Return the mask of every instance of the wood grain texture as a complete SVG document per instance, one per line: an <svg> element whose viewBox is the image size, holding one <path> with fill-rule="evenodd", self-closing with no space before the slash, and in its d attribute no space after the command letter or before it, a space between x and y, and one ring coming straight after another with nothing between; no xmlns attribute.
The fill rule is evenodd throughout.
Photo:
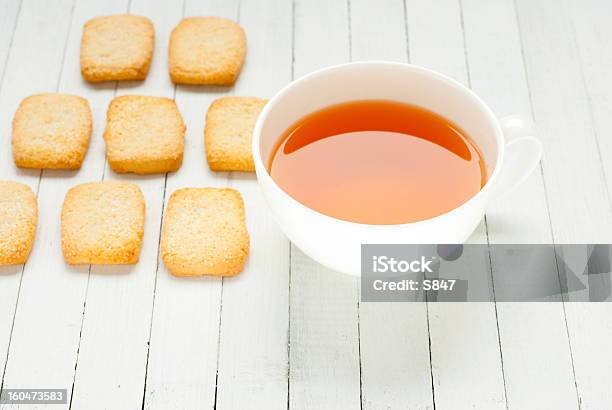
<svg viewBox="0 0 612 410"><path fill-rule="evenodd" d="M19 288L22 276L23 265L11 266L0 267L0 386L2 385L10 340L14 321L14 317L18 296ZM15 2L6 0L0 3L0 9L2 12L0 15L0 40L0 83L0 98L3 98L2 90L5 84L3 80L5 70L10 52L13 39L15 33L21 6L21 2ZM13 164L4 162L4 166L0 165L0 169L3 175L0 178L5 179L5 173L7 174ZM7 139L1 141L4 142L9 140ZM8 131L8 127L3 129Z"/></svg>
<svg viewBox="0 0 612 410"><path fill-rule="evenodd" d="M292 0L187 0L180 2L133 0L59 0L54 2L0 0L0 143L0 178L25 182L38 192L40 220L32 256L26 265L0 268L0 370L4 388L68 388L74 409L120 408L175 409L194 408L284 408L542 409L611 408L612 328L610 304L567 303L397 304L359 304L359 281L323 268L289 243L271 218L252 174L210 172L204 157L203 131L205 112L213 99L230 94L269 97L291 80L319 68L352 60L381 59L410 62L436 69L472 87L500 115L533 116L545 148L542 167L519 188L493 205L470 242L603 243L612 241L611 165L612 98L609 4L603 0L445 0L434 2L419 0ZM234 278L175 278L168 273L159 255L159 232L169 195L179 187L231 186L244 196L252 249L246 270ZM103 179L129 180L140 186L147 198L147 218L140 264L128 267L69 267L62 261L59 215L65 192L75 184ZM174 96L187 125L184 163L177 173L142 177L114 174L106 164L102 136L107 105L115 94ZM83 167L80 171L25 171L14 168L10 147L10 123L18 103L29 94L58 90L88 98L94 114L94 133ZM247 32L247 61L235 87L173 86L167 74L167 42L170 31L182 16L215 15L238 20ZM79 47L82 25L89 17L126 12L149 16L156 26L156 50L147 81L90 85L80 79ZM493 281L499 267L492 259Z"/></svg>
<svg viewBox="0 0 612 410"><path fill-rule="evenodd" d="M290 393L289 408L294 409L333 409L337 408L360 409L360 379L358 323L358 284L356 279L332 271L321 266L303 254L296 246L292 245L291 252L290 317ZM319 68L349 61L350 55L349 42L350 40L348 2L304 1L297 0L295 6L294 78L298 78Z"/></svg>
<svg viewBox="0 0 612 410"><path fill-rule="evenodd" d="M434 396L437 409L455 408L459 402L463 407L502 409L506 407L505 391L501 355L498 338L495 307L493 303L429 303L428 311ZM464 40L462 16L459 2L455 0L432 2L417 0L408 0L406 13L411 62L436 70L469 86L469 81ZM470 243L487 243L485 223L481 223L470 239Z"/></svg>
<svg viewBox="0 0 612 410"><path fill-rule="evenodd" d="M228 409L241 409L249 407L275 409L286 409L288 397L288 323L289 243L274 221L265 203L253 173L232 172L230 176L230 186L241 192L245 201L248 228L251 240L250 254L244 271L235 277L224 279L220 334L220 342L217 396L217 407ZM238 21L247 33L249 54L234 90L235 95L254 96L269 98L291 80L292 36L292 4L283 0L270 1L265 8L258 1L244 0L240 4Z"/></svg>
<svg viewBox="0 0 612 410"><path fill-rule="evenodd" d="M408 408L413 409L433 409L434 403L429 346L429 337L426 305L422 303L360 303L359 308L359 330L362 389L362 407L366 409ZM385 60L406 62L408 58L407 30L405 16L405 6L402 1L388 0L380 3L378 7L372 8L371 2L360 0L352 0L350 9L351 33L351 53L353 61L366 60Z"/></svg>
<svg viewBox="0 0 612 410"><path fill-rule="evenodd" d="M577 403L569 342L567 334L563 303L501 303L497 302L498 327L503 358L508 407L521 409L553 407L559 409L576 409ZM532 117L527 82L524 67L514 5L512 1L500 0L484 2L479 0L463 0L462 4L468 62L472 89L489 103L498 116L519 115L528 120ZM487 224L490 243L551 243L552 237L542 174L538 168L520 187L494 203L487 212ZM492 269L495 283L500 262L492 258ZM533 394L533 385L541 386L539 394ZM486 19L482 18L483 13L487 15ZM551 253L552 264L555 258Z"/></svg>
<svg viewBox="0 0 612 410"><path fill-rule="evenodd" d="M137 176L115 174L106 162L103 180L122 180L138 185L142 191L146 200L145 230L139 263L132 266L92 266L90 276L84 313L72 404L72 408L83 408L92 403L104 403L104 407L121 407L134 408L140 406L143 396L151 319L151 315L157 269L157 259L160 227L165 185L164 175ZM170 31L181 18L182 10L169 2L133 0L128 4L130 13L147 16L152 20L156 31L156 39L152 66L145 81L117 82L116 95L136 94L174 98L174 87L169 79L165 65L167 44ZM127 8L127 3L121 6Z"/></svg>
<svg viewBox="0 0 612 410"><path fill-rule="evenodd" d="M2 79L10 51L17 22L21 9L22 1L1 0L0 3L0 80Z"/></svg>
<svg viewBox="0 0 612 410"><path fill-rule="evenodd" d="M612 236L612 215L608 182L602 160L604 153L601 143L605 137L599 134L595 121L591 97L585 82L585 64L588 66L589 58L578 46L572 20L577 11L564 2L560 4L552 1L531 2L517 1L517 12L522 39L534 113L545 149L543 163L554 241L558 243L610 243ZM610 304L593 304L576 302L565 305L579 402L582 408L606 408L612 405L610 396L605 391L610 384L610 370L612 362L609 344L603 341L611 338ZM546 16L546 26L535 22L540 16Z"/></svg>
<svg viewBox="0 0 612 410"><path fill-rule="evenodd" d="M72 382L83 300L87 279L86 275L67 273L64 267L55 223L44 225L40 223L31 256L24 268L21 286L14 286L10 299L17 301L14 326L11 334L4 332L4 324L11 324L14 318L2 310L1 357L6 359L3 377L3 388L19 387L27 385L71 386ZM73 1L64 1L53 4L25 1L22 6L11 44L11 50L4 74L3 86L0 97L0 123L2 127L2 143L5 148L0 151L0 178L16 180L29 184L38 195L40 201L45 197L44 190L38 190L41 172L37 170L23 171L16 169L11 156L10 141L12 116L21 100L31 94L42 92L57 91L63 74L64 58L73 10ZM54 221L59 221L59 211L52 202L39 207L39 221L48 218ZM48 292L57 285L59 291ZM0 281L11 277L1 276Z"/></svg>
<svg viewBox="0 0 612 410"><path fill-rule="evenodd" d="M214 408L217 393L218 350L222 287L222 278L180 278L172 276L165 267L160 255L158 255L158 270L150 342L150 347L146 380L144 409L157 409ZM227 95L232 92L232 88L218 87L176 86L176 102L187 125L183 166L176 172L168 175L164 205L175 190L187 187L227 186L227 174L210 172L204 156L204 120L207 108L214 99ZM203 1L185 0L183 16L216 15L236 20L238 13L238 1Z"/></svg>
<svg viewBox="0 0 612 410"><path fill-rule="evenodd" d="M612 204L610 193L612 189L612 143L609 137L612 127L611 115L612 109L612 85L609 78L609 74L612 67L612 47L607 39L612 32L611 28L605 17L612 9L610 2L592 0L581 2L573 0L565 2L564 6L571 21L569 29L573 35L580 63L580 71L586 93L594 135L597 137L597 143L608 199L608 205ZM606 391L606 386L612 385L612 346L605 341L612 339L612 306L608 303L572 303L567 307L568 323L573 352L577 386L582 408L603 408L612 407L612 398ZM594 275L592 285L596 285L598 280L603 280L602 285L609 283L609 277ZM601 233L609 244L612 232L606 231Z"/></svg>

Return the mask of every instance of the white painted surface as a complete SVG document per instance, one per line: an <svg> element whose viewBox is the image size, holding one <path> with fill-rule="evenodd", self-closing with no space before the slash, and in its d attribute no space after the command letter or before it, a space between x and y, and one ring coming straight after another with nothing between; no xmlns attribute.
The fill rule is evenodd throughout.
<svg viewBox="0 0 612 410"><path fill-rule="evenodd" d="M248 229L250 234L250 256L244 271L240 275L223 280L222 306L220 322L218 364L217 407L229 409L262 408L271 409L286 409L288 394L288 353L289 243L272 219L257 185L254 174L234 172L229 174L229 186L240 191L245 202ZM265 8L258 1L250 0L240 2L237 19L246 31L248 39L248 56L242 73L232 92L237 95L255 95L268 98L291 79L292 35L292 8L291 3L283 0L270 0Z"/></svg>
<svg viewBox="0 0 612 410"><path fill-rule="evenodd" d="M147 360L152 307L157 266L158 242L165 184L164 175L146 176L124 175L115 174L106 163L104 174L97 179L127 181L138 185L142 191L146 202L145 224L146 228L138 264L129 267L107 266L92 266L89 280L86 305L84 310L72 405L75 409L86 408L89 403L101 403L110 408L135 408L140 406L144 392L144 377ZM129 4L129 12L138 15L146 15L152 20L156 30L155 47L150 71L145 82L119 82L115 95L138 94L174 98L174 87L170 80L165 66L167 45L170 31L181 18L182 10L170 3L161 1L132 0ZM107 10L109 14L127 11L129 2L123 1L116 10ZM85 15L75 14L81 19L75 20L78 28L92 13L88 9ZM74 37L77 44L80 32ZM92 1L92 5L101 3Z"/></svg>
<svg viewBox="0 0 612 410"><path fill-rule="evenodd" d="M577 405L570 351L565 324L564 310L562 303L497 303L497 312L500 344L503 355L504 373L508 407L519 409L575 409ZM463 14L467 54L472 88L488 102L499 116L518 114L528 119L532 117L528 90L514 5L513 1L501 0L485 2L477 0L463 0ZM542 175L539 169L524 184L494 204L486 216L490 243L551 243L552 237ZM493 273L495 276L497 265L493 258ZM533 390L535 385L539 386L539 393L535 395ZM486 20L481 17L484 12L487 16Z"/></svg>
<svg viewBox="0 0 612 410"><path fill-rule="evenodd" d="M360 353L362 376L362 406L366 409L406 408L433 409L433 399L431 366L429 352L429 334L426 305L421 303L361 303L359 307ZM394 0L385 1L381 6L373 9L369 1L351 1L351 52L353 61L366 60L386 60L406 62L408 58L407 30L405 16L405 6L402 1Z"/></svg>
<svg viewBox="0 0 612 410"><path fill-rule="evenodd" d="M0 267L0 369L4 375L9 343L13 326L13 321L18 295L18 291L22 276L23 265L18 266ZM2 17L2 24L0 28L2 32L0 47L0 94L4 84L3 79L9 52L13 39L18 18L18 12L21 7L21 3L6 0L0 4L0 8L3 10ZM2 173L0 178L5 179L10 177L8 174L12 168L12 164L5 162L5 166L0 168ZM2 132L9 132L9 128L4 128ZM10 116L4 117L10 121ZM8 139L1 140L6 143ZM8 100L5 104L9 105ZM0 375L0 384L2 380Z"/></svg>
<svg viewBox="0 0 612 410"><path fill-rule="evenodd" d="M503 381L502 364L497 332L494 303L428 303L428 312L430 347L434 397L437 409L454 409L460 402L464 407L495 409L505 409L505 391ZM460 3L454 0L431 2L424 0L408 0L406 8L410 58L412 63L425 66L441 72L469 86L468 62L466 58ZM469 241L473 243L487 243L486 225L482 222Z"/></svg>
<svg viewBox="0 0 612 410"><path fill-rule="evenodd" d="M358 324L358 291L356 279L330 271L308 258L297 247L291 246L290 305L289 407L296 409L333 409L337 408L360 409L360 384ZM298 78L309 72L325 66L346 62L350 59L348 8L346 2L333 2L304 0L295 2L294 77Z"/></svg>
<svg viewBox="0 0 612 410"><path fill-rule="evenodd" d="M8 57L0 99L0 123L2 127L2 145L0 164L3 179L13 179L30 184L40 197L39 220L48 222L39 224L32 254L40 254L35 258L31 258L25 266L20 287L15 287L13 297L18 299L14 315L10 319L2 311L2 326L7 325L15 318L11 334L2 334L2 357L7 356L3 377L3 388L16 388L20 386L43 385L67 388L69 392L72 384L87 277L87 271L69 271L63 263L58 237L59 217L60 208L64 193L62 187L71 186L73 173L48 173L40 180L41 171L20 171L13 164L10 146L11 124L12 116L21 100L31 94L63 89L66 62L64 58L73 12L73 1L58 2L54 4L25 1L22 5ZM86 173L96 168L96 160L88 155L90 161L82 171Z"/></svg>
<svg viewBox="0 0 612 410"><path fill-rule="evenodd" d="M321 67L350 60L387 59L426 65L468 83L501 115L516 113L534 117L545 148L541 172L492 208L472 240L496 243L529 242L608 242L612 239L610 115L612 111L610 4L604 1L450 0L439 2L388 0L373 3L365 0L291 1L218 0L174 2L130 0L130 12L149 16L156 25L156 50L149 78L143 83L88 85L80 77L78 59L82 23L93 16L126 12L128 0L4 1L0 1L0 142L0 177L28 183L39 193L40 219L35 246L27 265L0 269L0 369L4 388L73 388L72 409L118 408L371 408L434 408L595 409L612 408L612 318L609 304L552 303L528 304L360 304L357 280L323 269L288 243L269 216L252 175L209 172L203 150L204 113L212 100L226 94L270 96L291 79ZM246 204L252 251L246 271L234 279L178 279L169 275L158 255L158 237L164 207L172 191L185 186L229 186L241 190ZM63 263L59 241L59 214L64 195L74 184L103 179L129 180L141 186L147 200L147 216L141 262L131 268L69 267ZM116 92L175 97L187 124L184 164L177 173L147 177L116 175L105 164L103 138L106 107ZM11 118L21 99L32 93L57 90L87 97L94 113L94 134L83 168L77 172L17 170L9 148ZM247 62L235 88L173 86L166 73L167 36L183 15L220 15L239 20L246 30L249 44Z"/></svg>
<svg viewBox="0 0 612 410"><path fill-rule="evenodd" d="M149 357L146 378L145 400L144 408L151 409L213 408L215 404L218 361L218 349L222 286L221 278L184 279L170 275L158 254L158 270L151 328ZM183 164L177 172L168 175L164 205L166 205L171 194L178 189L188 187L227 186L227 174L214 174L209 170L204 157L204 117L209 104L215 99L231 93L231 89L210 87L176 86L176 101L187 126ZM204 1L184 0L183 9L184 16L215 15L235 19L238 13L238 1Z"/></svg>

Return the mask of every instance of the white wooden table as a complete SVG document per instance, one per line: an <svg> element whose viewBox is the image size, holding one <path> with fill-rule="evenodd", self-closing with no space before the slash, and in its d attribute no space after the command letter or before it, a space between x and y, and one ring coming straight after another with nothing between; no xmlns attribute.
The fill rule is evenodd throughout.
<svg viewBox="0 0 612 410"><path fill-rule="evenodd" d="M36 244L26 265L0 270L0 375L3 388L67 388L72 409L171 409L214 408L221 409L608 409L612 408L612 305L572 303L360 304L357 280L322 268L289 243L270 217L252 174L209 172L203 152L204 115L211 100L227 94L270 96L291 80L323 66L365 59L406 61L436 69L472 87L501 115L516 113L535 118L545 149L541 168L522 187L493 207L473 237L473 242L510 243L521 242L612 243L612 46L611 3L605 0L192 0L176 1L154 0L0 0L0 178L28 182L37 193L40 211ZM169 275L159 257L159 229L169 194L182 186L227 186L240 190L245 198L252 250L246 271L234 278L177 279ZM135 266L75 268L64 265L60 249L59 216L65 192L75 184L106 179L128 180L140 185L148 203L141 261ZM114 174L105 162L102 135L107 104L116 95L127 93L175 97L187 124L184 164L178 172L165 176L135 177ZM94 133L83 168L77 172L16 170L10 148L11 118L20 101L29 94L52 91L78 94L88 99L94 112ZM176 87L169 81L166 56L169 32L183 16L218 15L238 20L247 32L249 52L243 72L234 88ZM151 17L156 27L156 49L147 81L89 86L79 74L79 44L83 23L91 17L128 12Z"/></svg>

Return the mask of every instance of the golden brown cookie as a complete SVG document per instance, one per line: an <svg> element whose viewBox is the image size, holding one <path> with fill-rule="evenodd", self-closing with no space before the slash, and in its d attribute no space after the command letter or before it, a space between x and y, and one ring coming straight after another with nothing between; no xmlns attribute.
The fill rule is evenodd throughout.
<svg viewBox="0 0 612 410"><path fill-rule="evenodd" d="M144 230L145 202L142 192L136 185L125 182L98 182L81 184L70 189L66 195L61 214L61 234L62 248L65 261L69 264L133 264L138 261Z"/></svg>
<svg viewBox="0 0 612 410"><path fill-rule="evenodd" d="M232 85L236 80L244 62L246 51L246 37L242 28L236 23L228 19L217 17L190 17L182 20L174 29L171 35L169 49L169 69L171 78L174 83L187 84Z"/></svg>
<svg viewBox="0 0 612 410"><path fill-rule="evenodd" d="M240 192L227 188L186 188L175 191L170 198L165 216L161 239L161 251L164 262L170 272L176 276L200 276L205 275L232 276L242 271L249 252L249 235L246 228L244 204Z"/></svg>
<svg viewBox="0 0 612 410"><path fill-rule="evenodd" d="M255 97L223 97L213 102L209 108L206 116L205 133L205 147L207 160L210 168L215 171L254 171L254 165L251 146L253 130L257 119L267 100Z"/></svg>
<svg viewBox="0 0 612 410"><path fill-rule="evenodd" d="M154 27L151 21L145 17L124 14L99 17L94 18L85 23L82 36L80 61L82 75L87 81L94 82L121 80L140 80L145 79L149 69L154 46Z"/></svg>
<svg viewBox="0 0 612 410"><path fill-rule="evenodd" d="M139 174L162 173L176 171L182 163L184 144L185 125L174 100L159 97L137 96L121 96L112 100L109 106L107 114L107 125L104 134L109 165L116 173L124 173L131 172Z"/></svg>
<svg viewBox="0 0 612 410"><path fill-rule="evenodd" d="M0 265L12 265L25 263L31 250L33 243L36 231L38 213L37 208L37 200L34 193L29 186L20 183L7 181L0 181Z"/></svg>
<svg viewBox="0 0 612 410"><path fill-rule="evenodd" d="M22 101L15 114L13 121L12 144L14 161L17 166L23 168L41 168L74 169L80 168L88 147L92 131L92 115L88 102L84 98L72 95L51 93L28 96Z"/></svg>

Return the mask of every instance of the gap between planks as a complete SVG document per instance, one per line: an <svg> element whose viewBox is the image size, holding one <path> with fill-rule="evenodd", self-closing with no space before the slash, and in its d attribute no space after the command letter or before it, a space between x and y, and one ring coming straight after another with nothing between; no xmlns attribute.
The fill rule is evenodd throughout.
<svg viewBox="0 0 612 410"><path fill-rule="evenodd" d="M15 322L20 296L23 277L27 263L27 260L21 268L19 275L20 275L16 299L8 341L6 357L0 381L0 396L3 390L6 372L10 358L10 352ZM74 10L77 0L73 0L70 12L70 22L66 32L61 59L60 66L54 91L59 92L60 83L63 73L71 26L74 14ZM11 34L9 45L6 55L6 59L3 65L1 82L0 83L0 92L2 92L4 85L4 80L9 60L11 56L12 47L15 34L21 14L23 3L26 0L20 0L17 13ZM37 199L39 192L44 170L40 169L35 191Z"/></svg>

